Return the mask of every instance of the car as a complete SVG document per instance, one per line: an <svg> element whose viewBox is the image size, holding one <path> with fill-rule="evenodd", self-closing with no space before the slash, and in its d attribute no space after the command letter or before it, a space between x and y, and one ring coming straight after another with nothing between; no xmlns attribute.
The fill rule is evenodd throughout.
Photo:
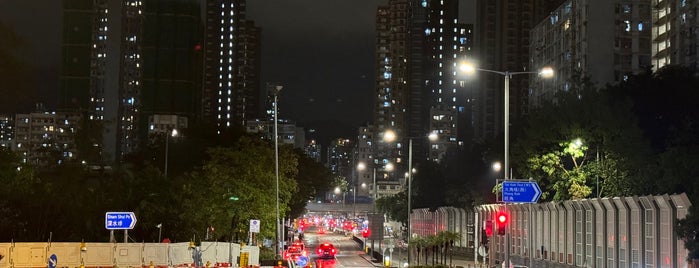
<svg viewBox="0 0 699 268"><path fill-rule="evenodd" d="M307 256L307 255L306 251L299 247L291 246L284 252L284 257L285 259L289 259L293 261L295 261L301 256Z"/></svg>
<svg viewBox="0 0 699 268"><path fill-rule="evenodd" d="M301 250L305 250L305 244L301 241L297 241L292 243L291 247L297 247L301 249Z"/></svg>
<svg viewBox="0 0 699 268"><path fill-rule="evenodd" d="M317 257L320 258L335 258L335 256L338 252L338 251L334 245L330 243L323 243L318 246L318 247L316 251Z"/></svg>
<svg viewBox="0 0 699 268"><path fill-rule="evenodd" d="M325 234L325 229L323 228L319 228L317 232L317 234Z"/></svg>

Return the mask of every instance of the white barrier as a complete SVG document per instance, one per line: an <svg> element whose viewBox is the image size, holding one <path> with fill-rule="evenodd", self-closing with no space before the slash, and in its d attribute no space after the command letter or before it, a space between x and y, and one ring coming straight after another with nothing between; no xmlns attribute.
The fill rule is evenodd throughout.
<svg viewBox="0 0 699 268"><path fill-rule="evenodd" d="M92 267L107 268L114 267L125 268L129 267L148 268L190 267L194 265L193 255L194 251L190 248L189 242L179 243L84 243L85 248L81 250L82 242L60 242L42 243L0 243L0 253L3 257L0 261L0 268L33 268L49 266L49 256L56 255L56 268L63 268ZM239 244L223 242L202 242L198 248L202 255L202 265L212 267L236 267L240 256L241 248ZM248 265L259 265L259 248L255 246L245 246L241 251L248 252Z"/></svg>
<svg viewBox="0 0 699 268"><path fill-rule="evenodd" d="M142 256L143 258L142 263L146 266L150 266L151 262L155 267L163 267L169 265L168 258L169 254L168 247L169 244L161 243L145 243L143 247L143 251Z"/></svg>
<svg viewBox="0 0 699 268"><path fill-rule="evenodd" d="M80 266L81 252L79 243L64 243L60 242L58 243L48 243L47 257L48 256L56 255L57 259L56 267L76 267Z"/></svg>
<svg viewBox="0 0 699 268"><path fill-rule="evenodd" d="M245 246L239 251L242 252L246 252L249 254L248 265L258 265L260 264L259 260L259 256L260 250L259 252L259 247L253 246Z"/></svg>
<svg viewBox="0 0 699 268"><path fill-rule="evenodd" d="M86 250L83 254L83 262L85 266L90 267L111 267L115 266L114 259L114 253L116 244L110 243L86 243Z"/></svg>
<svg viewBox="0 0 699 268"><path fill-rule="evenodd" d="M116 267L139 267L149 265L145 263L143 263L143 259L142 255L143 251L143 244L139 243L118 243L115 248L114 262Z"/></svg>
<svg viewBox="0 0 699 268"><path fill-rule="evenodd" d="M12 245L11 243L0 243L0 256L2 256L2 258L0 258L0 268L9 268L10 266L11 249Z"/></svg>
<svg viewBox="0 0 699 268"><path fill-rule="evenodd" d="M11 251L11 267L16 267L20 268L25 267L43 267L47 266L48 260L48 256L46 255L46 251L47 243L15 243Z"/></svg>
<svg viewBox="0 0 699 268"><path fill-rule="evenodd" d="M173 243L169 244L169 252L168 257L170 266L186 266L193 263L192 254L189 248L189 242L185 242L183 243Z"/></svg>

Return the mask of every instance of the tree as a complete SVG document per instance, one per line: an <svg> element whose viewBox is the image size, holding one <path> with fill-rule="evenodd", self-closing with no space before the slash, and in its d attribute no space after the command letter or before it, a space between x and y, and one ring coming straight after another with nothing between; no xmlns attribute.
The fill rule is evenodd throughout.
<svg viewBox="0 0 699 268"><path fill-rule="evenodd" d="M578 198L590 196L593 191L601 196L615 196L642 193L644 189L638 182L652 181L652 168L647 163L653 163L649 145L636 125L637 119L631 111L631 105L628 100L611 98L608 90L589 89L588 91L562 93L558 95L557 103L546 103L522 119L515 129L512 163L515 174L522 178L531 178L539 182L543 191L542 200L563 199L574 196ZM587 148L576 159L570 150L566 151L570 141L581 138ZM579 160L584 164L577 167L574 162Z"/></svg>
<svg viewBox="0 0 699 268"><path fill-rule="evenodd" d="M320 194L329 191L331 187L331 183L332 173L324 166L320 163L310 158L301 150L295 150L294 152L298 161L298 173L295 179L298 186L298 193L293 195L289 205L290 209L289 216L292 218L299 218L305 211L305 207L308 201L318 198Z"/></svg>
<svg viewBox="0 0 699 268"><path fill-rule="evenodd" d="M181 201L182 209L179 220L188 223L181 227L181 231L197 233L202 237L201 233L211 226L218 230L231 230L233 224L238 227L249 225L249 219L259 219L262 223L260 235L269 238L275 237L276 207L276 178L274 166L274 152L268 144L261 141L243 137L238 144L230 148L213 148L209 150L209 159L200 172L194 172L185 177L181 182L182 197ZM297 191L297 185L293 179L296 175L297 160L291 150L285 149L280 151L279 170L279 202L281 218L288 210L288 204L292 197ZM236 196L239 200L231 202L230 196Z"/></svg>

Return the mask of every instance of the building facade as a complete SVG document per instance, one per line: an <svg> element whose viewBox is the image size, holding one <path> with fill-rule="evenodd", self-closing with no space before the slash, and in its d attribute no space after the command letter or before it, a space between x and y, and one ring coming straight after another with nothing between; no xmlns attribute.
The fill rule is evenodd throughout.
<svg viewBox="0 0 699 268"><path fill-rule="evenodd" d="M50 164L59 164L63 161L70 160L75 160L76 152L76 148L75 139L82 116L78 113L48 112L37 111L37 112L26 114L17 114L15 118L14 135L14 149L22 159L22 162L38 166L46 166ZM49 162L54 160L59 162Z"/></svg>
<svg viewBox="0 0 699 268"><path fill-rule="evenodd" d="M575 90L580 82L578 76L587 76L597 85L614 84L627 79L631 75L641 73L651 69L651 0L617 1L602 1L568 0L557 8L531 31L532 46L530 48L532 71L548 65L554 69L555 76L550 80L534 79L531 88L531 106L535 107L547 101L555 101L556 93Z"/></svg>
<svg viewBox="0 0 699 268"><path fill-rule="evenodd" d="M653 0L651 5L652 9L652 62L654 71L667 65L682 65L693 69L698 73L699 51L699 1L693 0Z"/></svg>
<svg viewBox="0 0 699 268"><path fill-rule="evenodd" d="M260 84L259 80L260 66L260 29L254 25L254 22L246 19L246 0L207 0L206 5L205 33L204 82L202 97L202 114L205 121L215 122L219 132L230 127L243 127L247 121L257 119L261 117L260 102Z"/></svg>

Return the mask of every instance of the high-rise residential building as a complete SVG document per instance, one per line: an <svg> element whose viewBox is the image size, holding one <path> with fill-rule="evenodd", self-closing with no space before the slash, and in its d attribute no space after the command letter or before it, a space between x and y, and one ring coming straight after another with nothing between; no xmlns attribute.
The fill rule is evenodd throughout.
<svg viewBox="0 0 699 268"><path fill-rule="evenodd" d="M447 150L459 143L458 130L458 119L466 101L462 88L463 84L458 77L456 66L458 59L469 53L472 33L471 26L458 22L458 0L392 0L377 9L376 23L377 47L376 101L373 126L374 135L373 152L374 161L382 166L392 162L397 168L387 175L393 180L399 180L405 176L408 167L409 139L413 140L413 158L439 160ZM440 137L438 141L428 146L427 136L432 132L436 132ZM384 141L384 135L389 130L395 133L397 140L392 142Z"/></svg>
<svg viewBox="0 0 699 268"><path fill-rule="evenodd" d="M262 117L260 106L260 29L254 25L254 21L246 20L246 0L207 0L206 5L204 79L202 113L205 121L215 122L219 131L235 126L243 127L247 121Z"/></svg>
<svg viewBox="0 0 699 268"><path fill-rule="evenodd" d="M27 114L17 114L15 118L14 133L14 149L20 156L23 162L39 166L45 166L49 164L60 164L61 161L68 160L74 160L76 155L76 146L75 142L78 129L82 117L79 113L51 112L42 111L43 107L38 107L39 109L35 112ZM57 163L50 163L50 160L60 161Z"/></svg>
<svg viewBox="0 0 699 268"><path fill-rule="evenodd" d="M650 70L651 64L651 0L615 1L569 0L551 12L549 16L534 27L531 32L531 69L536 70L548 65L554 69L555 76L551 79L534 79L531 88L531 105L536 106L546 101L554 101L557 93L571 90L581 81L575 81L577 75L589 76L591 80L599 86L616 83L626 80L629 76Z"/></svg>
<svg viewBox="0 0 699 268"><path fill-rule="evenodd" d="M0 147L7 149L14 149L14 120L13 116L5 115L0 113Z"/></svg>
<svg viewBox="0 0 699 268"><path fill-rule="evenodd" d="M529 56L530 36L529 31L563 0L476 0L476 23L474 29L474 49L473 60L479 68L500 71L529 71ZM481 141L494 138L503 131L504 123L504 76L480 72L468 78L472 80L476 93L473 99L473 117L474 139ZM510 82L510 117L515 119L528 112L529 92L529 76L525 75L513 76Z"/></svg>
<svg viewBox="0 0 699 268"><path fill-rule="evenodd" d="M682 65L693 69L699 74L699 1L693 0L652 0L650 6L652 14L652 62L654 71L667 65ZM633 12L639 12L640 7L631 3L624 3L621 8ZM636 21L630 22L636 25L631 25L631 28L637 28L641 25L648 28L647 22Z"/></svg>
<svg viewBox="0 0 699 268"><path fill-rule="evenodd" d="M395 142L384 141L384 134L390 131L394 132L399 139L408 135L407 116L410 95L408 82L409 40L408 36L409 14L409 0L390 0L387 6L378 6L376 18L376 33L377 37L376 62L377 69L376 80L376 97L373 123L375 134L374 153L375 161L383 165L393 162L400 155Z"/></svg>
<svg viewBox="0 0 699 268"><path fill-rule="evenodd" d="M307 142L307 143L305 147L303 148L306 155L310 158L320 163L322 160L322 145L318 143L316 139L312 139Z"/></svg>
<svg viewBox="0 0 699 268"><path fill-rule="evenodd" d="M472 25L467 25L459 22L459 2L455 0L426 1L427 17L425 33L427 51L424 60L426 64L423 84L429 95L430 104L428 129L423 127L423 131L418 137L422 141L431 131L438 135L437 141L430 141L429 158L438 162L446 153L449 148L454 148L459 142L463 142L463 136L458 133L458 118L465 115L466 98L464 82L458 71L458 64L462 58L470 55L472 43Z"/></svg>
<svg viewBox="0 0 699 268"><path fill-rule="evenodd" d="M359 127L356 146L354 147L353 158L353 167L354 172L353 185L357 190L357 196L370 196L370 187L373 183L374 170L375 166L374 147L375 139L373 125Z"/></svg>
<svg viewBox="0 0 699 268"><path fill-rule="evenodd" d="M351 180L354 169L352 166L352 161L353 149L355 145L350 139L342 138L339 138L332 140L327 149L327 161L326 165L328 168L334 175L343 177L351 186Z"/></svg>
<svg viewBox="0 0 699 268"><path fill-rule="evenodd" d="M139 113L139 134L142 139L146 139L145 133L149 133L187 128L188 124L198 119L201 103L202 66L201 61L203 53L201 44L202 40L200 2L196 0L159 0L144 2L143 10L144 18L141 45L142 68L141 69L142 77L140 99L141 107Z"/></svg>
<svg viewBox="0 0 699 268"><path fill-rule="evenodd" d="M64 5L64 19L62 52L63 62L60 76L59 111L76 111L81 113L96 126L92 131L102 138L94 140L107 162L119 161L122 156L135 150L139 142L138 129L138 112L141 107L140 97L141 87L141 72L142 64L140 40L142 36L143 9L141 1L129 0L65 0Z"/></svg>
<svg viewBox="0 0 699 268"><path fill-rule="evenodd" d="M60 78L59 111L70 111L83 113L85 120L80 129L89 134L84 141L100 152L93 153L103 158L89 160L116 164L127 154L137 152L148 137L149 118L156 114L168 114L194 119L199 108L199 90L202 78L199 74L201 60L199 0L178 1L172 0L139 1L131 0L64 0L64 23L62 53L63 61Z"/></svg>

